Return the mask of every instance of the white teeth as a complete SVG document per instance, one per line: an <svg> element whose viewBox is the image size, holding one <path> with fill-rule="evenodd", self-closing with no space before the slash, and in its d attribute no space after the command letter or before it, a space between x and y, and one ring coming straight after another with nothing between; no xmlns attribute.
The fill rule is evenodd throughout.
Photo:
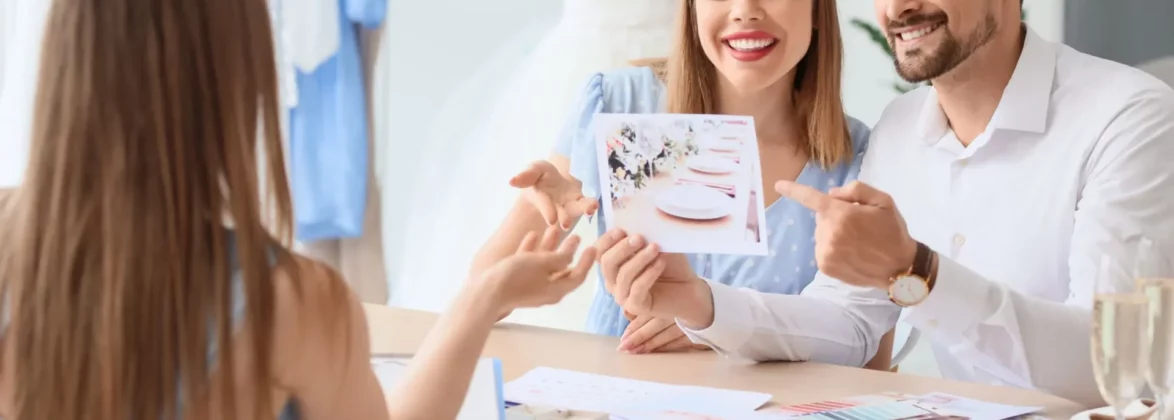
<svg viewBox="0 0 1174 420"><path fill-rule="evenodd" d="M917 39L926 35L934 31L940 27L940 25L932 25L932 26L921 29L914 31L904 32L900 33L901 39L907 41Z"/></svg>
<svg viewBox="0 0 1174 420"><path fill-rule="evenodd" d="M728 45L734 49L740 51L752 51L762 49L770 46L775 43L775 39L732 39L727 41Z"/></svg>

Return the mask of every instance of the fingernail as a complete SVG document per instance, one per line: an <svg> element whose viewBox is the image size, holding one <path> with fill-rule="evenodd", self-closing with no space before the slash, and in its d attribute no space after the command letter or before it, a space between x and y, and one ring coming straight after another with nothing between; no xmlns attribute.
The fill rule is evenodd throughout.
<svg viewBox="0 0 1174 420"><path fill-rule="evenodd" d="M621 342L617 347L616 351L620 351L622 352L628 350L628 344L625 342Z"/></svg>
<svg viewBox="0 0 1174 420"><path fill-rule="evenodd" d="M644 348L644 346L637 346L634 348L629 350L629 353L636 354L641 354L645 353Z"/></svg>
<svg viewBox="0 0 1174 420"><path fill-rule="evenodd" d="M629 243L630 245L638 247L643 245L643 239L641 236L637 235L629 238Z"/></svg>

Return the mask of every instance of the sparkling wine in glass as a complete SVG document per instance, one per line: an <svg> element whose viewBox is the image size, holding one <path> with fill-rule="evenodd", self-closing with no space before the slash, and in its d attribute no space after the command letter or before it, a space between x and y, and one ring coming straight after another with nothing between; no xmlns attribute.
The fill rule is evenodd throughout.
<svg viewBox="0 0 1174 420"><path fill-rule="evenodd" d="M1131 402L1140 397L1146 385L1144 375L1145 365L1144 336L1147 329L1147 299L1135 291L1128 270L1118 270L1110 257L1106 255L1102 259L1096 280L1093 308L1093 315L1091 335L1092 358L1096 380L1101 395L1113 410L1118 420L1124 420L1123 411Z"/></svg>
<svg viewBox="0 0 1174 420"><path fill-rule="evenodd" d="M1174 411L1171 407L1171 395L1174 390L1174 278L1150 278L1139 280L1142 293L1147 299L1148 311L1148 339L1150 344L1147 348L1149 352L1146 378L1158 404L1159 419L1166 420L1174 418Z"/></svg>
<svg viewBox="0 0 1174 420"><path fill-rule="evenodd" d="M1140 244L1135 276L1138 290L1147 300L1147 330L1144 339L1146 344L1147 363L1144 375L1157 402L1157 419L1164 420L1174 416L1174 411L1170 407L1170 396L1174 388L1174 263L1171 255L1166 252L1167 248L1158 246L1148 239L1143 239Z"/></svg>

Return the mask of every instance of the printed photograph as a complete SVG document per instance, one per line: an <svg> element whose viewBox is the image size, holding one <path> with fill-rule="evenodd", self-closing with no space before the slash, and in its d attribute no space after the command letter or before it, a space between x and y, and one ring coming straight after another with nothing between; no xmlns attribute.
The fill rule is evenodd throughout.
<svg viewBox="0 0 1174 420"><path fill-rule="evenodd" d="M608 225L641 234L660 245L665 252L764 255L768 253L763 231L764 216L761 179L758 166L759 156L753 121L750 117L674 114L599 114L594 121L601 184L604 188L603 214Z"/></svg>

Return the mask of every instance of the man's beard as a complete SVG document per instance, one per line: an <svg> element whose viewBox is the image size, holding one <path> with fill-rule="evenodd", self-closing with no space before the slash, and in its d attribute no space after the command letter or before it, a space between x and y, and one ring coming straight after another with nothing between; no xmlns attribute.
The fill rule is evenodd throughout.
<svg viewBox="0 0 1174 420"><path fill-rule="evenodd" d="M953 70L970 57L973 53L993 39L998 27L997 22L993 14L988 13L986 17L965 41L961 41L950 32L944 21L938 30L942 31L942 41L931 53L922 48L906 51L903 58L894 54L894 64L899 77L911 83L920 83L937 78ZM889 38L890 48L896 53L895 36L890 34ZM912 23L905 23L898 26L909 26L928 19L914 19Z"/></svg>

